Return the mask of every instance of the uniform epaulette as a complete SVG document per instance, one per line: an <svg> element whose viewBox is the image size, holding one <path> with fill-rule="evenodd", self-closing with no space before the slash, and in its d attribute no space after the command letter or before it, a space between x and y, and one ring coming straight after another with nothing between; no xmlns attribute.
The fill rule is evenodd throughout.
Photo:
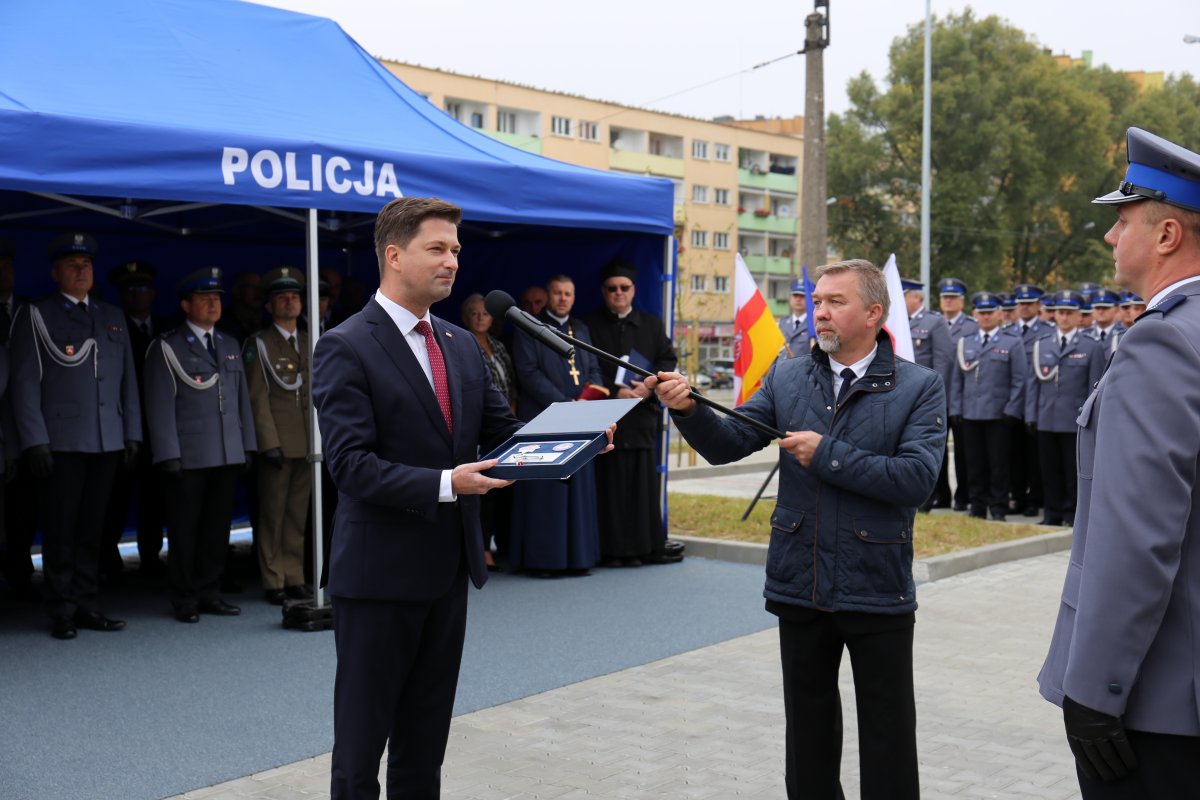
<svg viewBox="0 0 1200 800"><path fill-rule="evenodd" d="M1153 313L1162 313L1164 316L1177 306L1183 304L1187 299L1187 295L1178 294L1169 296L1152 308L1148 309L1141 314L1137 319L1139 319Z"/></svg>

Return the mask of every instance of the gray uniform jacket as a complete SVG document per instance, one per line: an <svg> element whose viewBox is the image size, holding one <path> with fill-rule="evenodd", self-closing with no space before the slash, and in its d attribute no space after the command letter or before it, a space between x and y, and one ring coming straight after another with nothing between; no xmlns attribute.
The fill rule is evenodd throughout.
<svg viewBox="0 0 1200 800"><path fill-rule="evenodd" d="M142 441L141 413L132 350L123 312L105 303L90 299L88 311L83 311L59 293L19 309L13 323L9 347L10 363L11 405L21 451L47 443L53 451L97 453L123 450L125 441ZM33 308L39 312L49 343L40 334Z"/></svg>
<svg viewBox="0 0 1200 800"><path fill-rule="evenodd" d="M948 329L953 343L957 343L959 339L976 334L979 330L978 323L972 318L963 313L957 317L953 323L947 322Z"/></svg>
<svg viewBox="0 0 1200 800"><path fill-rule="evenodd" d="M1023 332L1020 322L1014 323L1012 330L1023 338L1027 366L1032 370L1033 364L1033 353L1034 343L1039 339L1049 334L1057 334L1057 328L1036 318Z"/></svg>
<svg viewBox="0 0 1200 800"><path fill-rule="evenodd" d="M982 333L962 339L957 349L950 399L950 415L976 421L999 420L1007 416L1022 418L1024 410L1024 390L1027 371L1023 344L1019 334L1009 329L996 328L992 333L986 346L982 342Z"/></svg>
<svg viewBox="0 0 1200 800"><path fill-rule="evenodd" d="M1107 356L1106 349L1096 340L1078 331L1065 349L1060 348L1060 334L1047 335L1037 341L1033 350L1038 359L1030 371L1026 386L1024 419L1028 423L1035 423L1038 430L1055 433L1073 433L1077 430L1076 420L1083 404L1102 376Z"/></svg>
<svg viewBox="0 0 1200 800"><path fill-rule="evenodd" d="M922 308L909 319L914 355L914 362L934 370L942 379L948 396L952 375L954 352L948 325L942 315L937 312Z"/></svg>
<svg viewBox="0 0 1200 800"><path fill-rule="evenodd" d="M1200 281L1180 287L1127 332L1098 388L1089 396L1079 416L1078 459L1079 491L1072 549L1053 638L1039 680L1041 695L1060 706L1064 693L1085 706L1122 718L1129 729L1187 736L1200 736L1200 523L1200 327Z"/></svg>
<svg viewBox="0 0 1200 800"><path fill-rule="evenodd" d="M810 350L806 318L801 319L798 329L793 323L793 316L789 314L778 321L778 326L785 340L785 346L780 353L780 357L788 358L808 354Z"/></svg>
<svg viewBox="0 0 1200 800"><path fill-rule="evenodd" d="M204 345L185 324L157 338L147 350L145 372L147 413L153 463L180 458L182 469L198 469L246 463L246 452L257 450L254 422L240 350L235 338L214 330L218 364L213 362ZM183 373L179 374L169 362L164 344L175 354Z"/></svg>

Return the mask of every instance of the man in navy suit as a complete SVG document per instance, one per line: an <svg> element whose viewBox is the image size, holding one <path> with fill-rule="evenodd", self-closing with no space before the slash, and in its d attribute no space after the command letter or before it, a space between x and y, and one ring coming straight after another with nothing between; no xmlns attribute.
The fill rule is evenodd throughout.
<svg viewBox="0 0 1200 800"><path fill-rule="evenodd" d="M477 460L481 447L484 453L506 440L521 425L494 384L478 344L469 332L430 315L430 305L450 295L458 268L460 208L436 199L408 197L392 201L379 212L374 233L381 288L364 308L321 337L314 353L312 390L330 469L339 491L329 574L338 662L334 694L334 744L331 775L332 799L377 798L379 761L387 744L387 798L437 798L465 633L468 574L477 588L487 580L479 515L480 495L511 483L482 474L496 462Z"/></svg>

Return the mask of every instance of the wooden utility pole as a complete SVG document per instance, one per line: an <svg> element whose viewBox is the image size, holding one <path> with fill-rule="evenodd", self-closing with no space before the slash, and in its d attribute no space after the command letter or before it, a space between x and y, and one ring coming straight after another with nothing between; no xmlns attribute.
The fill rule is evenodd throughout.
<svg viewBox="0 0 1200 800"><path fill-rule="evenodd" d="M825 264L827 259L826 157L825 150L823 52L829 44L829 0L814 0L814 12L806 18L806 37L803 51L806 55L806 94L804 128L804 159L801 192L801 264L812 268Z"/></svg>

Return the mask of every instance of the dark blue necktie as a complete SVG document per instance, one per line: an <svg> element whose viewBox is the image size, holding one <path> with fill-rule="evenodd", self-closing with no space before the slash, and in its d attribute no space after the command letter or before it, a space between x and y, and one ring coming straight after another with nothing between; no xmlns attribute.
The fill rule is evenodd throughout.
<svg viewBox="0 0 1200 800"><path fill-rule="evenodd" d="M842 370L840 374L843 380L836 401L836 407L840 407L848 395L853 382L857 376L851 368L847 367Z"/></svg>
<svg viewBox="0 0 1200 800"><path fill-rule="evenodd" d="M205 338L206 348L214 363L217 362L217 355L213 340L211 333L205 333Z"/></svg>

